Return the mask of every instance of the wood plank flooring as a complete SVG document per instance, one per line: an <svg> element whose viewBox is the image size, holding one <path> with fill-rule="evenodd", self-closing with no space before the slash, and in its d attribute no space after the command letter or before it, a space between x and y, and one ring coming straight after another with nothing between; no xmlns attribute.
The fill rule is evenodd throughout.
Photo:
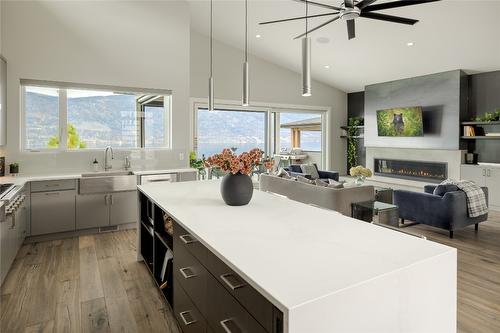
<svg viewBox="0 0 500 333"><path fill-rule="evenodd" d="M23 245L1 289L0 308L0 332L162 332L181 333L169 307L156 287L152 278L144 265L136 261L136 232L131 230L108 233Z"/></svg>
<svg viewBox="0 0 500 333"><path fill-rule="evenodd" d="M1 290L0 309L0 332L162 332L181 333L170 309L157 289L144 264L136 262L136 231L130 230L54 241L23 245ZM458 248L458 332L463 333L500 333L500 213L492 212L488 222L481 223L477 234L472 227L455 232L455 239L449 240L448 232L421 225L407 227L406 231L427 236L431 240Z"/></svg>

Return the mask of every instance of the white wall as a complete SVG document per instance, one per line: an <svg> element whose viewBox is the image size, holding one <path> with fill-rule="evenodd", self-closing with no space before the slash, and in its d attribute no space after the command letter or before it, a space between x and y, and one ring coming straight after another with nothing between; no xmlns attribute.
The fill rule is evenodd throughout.
<svg viewBox="0 0 500 333"><path fill-rule="evenodd" d="M252 102L331 107L331 111L329 115L330 147L330 164L328 168L345 173L346 163L345 143L339 138L340 132L339 126L346 124L347 118L347 94L340 90L315 81L312 84L312 97L301 97L301 78L300 74L253 56L249 56L250 68L250 98ZM242 67L243 51L217 41L214 44L214 69L215 95L216 99L231 100L240 100L242 85ZM191 73L190 84L192 97L203 98L207 97L209 60L208 56L209 42L208 38L192 30L191 35Z"/></svg>
<svg viewBox="0 0 500 333"><path fill-rule="evenodd" d="M19 82L21 78L145 88L171 89L173 93L173 151L162 151L134 152L132 164L150 167L173 167L187 165L187 160L179 161L179 152L186 153L189 147L189 58L190 18L188 5L183 1L121 1L2 1L2 50L8 62L8 134L7 155L8 161L18 161L22 172L77 171L88 169L94 156L102 159L102 152L20 153L20 105Z"/></svg>

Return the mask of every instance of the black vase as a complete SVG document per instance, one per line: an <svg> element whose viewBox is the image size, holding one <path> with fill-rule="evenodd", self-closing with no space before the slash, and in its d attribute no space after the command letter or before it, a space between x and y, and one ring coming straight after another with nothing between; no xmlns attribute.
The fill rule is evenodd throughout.
<svg viewBox="0 0 500 333"><path fill-rule="evenodd" d="M229 173L223 177L221 184L221 194L223 199L227 205L234 206L240 206L245 205L249 203L252 197L253 193L253 184L251 178L247 175L239 173L235 174Z"/></svg>

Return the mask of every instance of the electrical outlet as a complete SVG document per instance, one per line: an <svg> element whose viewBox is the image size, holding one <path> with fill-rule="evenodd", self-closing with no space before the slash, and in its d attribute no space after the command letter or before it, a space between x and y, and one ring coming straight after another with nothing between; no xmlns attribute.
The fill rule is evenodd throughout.
<svg viewBox="0 0 500 333"><path fill-rule="evenodd" d="M179 160L182 161L184 160L185 156L185 154L183 153L179 153Z"/></svg>

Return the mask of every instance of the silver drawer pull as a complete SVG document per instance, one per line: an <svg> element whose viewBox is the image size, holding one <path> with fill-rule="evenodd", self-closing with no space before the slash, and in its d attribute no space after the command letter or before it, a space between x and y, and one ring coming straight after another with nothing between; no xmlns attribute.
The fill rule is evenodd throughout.
<svg viewBox="0 0 500 333"><path fill-rule="evenodd" d="M180 312L179 314L182 320L186 326L196 323L197 321L192 314L191 311L182 311L184 312Z"/></svg>
<svg viewBox="0 0 500 333"><path fill-rule="evenodd" d="M179 237L185 244L189 244L197 242L197 241L194 237L189 234L185 234L187 235L180 235Z"/></svg>
<svg viewBox="0 0 500 333"><path fill-rule="evenodd" d="M58 195L61 193L59 192L45 192L45 195L48 196Z"/></svg>
<svg viewBox="0 0 500 333"><path fill-rule="evenodd" d="M220 275L220 277L225 284L234 291L235 290L243 287L247 285L239 280L235 275L231 273L226 273L228 274L224 274Z"/></svg>
<svg viewBox="0 0 500 333"><path fill-rule="evenodd" d="M221 327L222 326L226 333L242 333L243 331L243 330L239 328L233 319L227 319L220 321L220 323ZM231 325L231 329L230 327Z"/></svg>
<svg viewBox="0 0 500 333"><path fill-rule="evenodd" d="M186 267L184 268L180 268L179 270L180 272L186 280L187 279L192 278L197 276L198 275L194 273L190 267Z"/></svg>

